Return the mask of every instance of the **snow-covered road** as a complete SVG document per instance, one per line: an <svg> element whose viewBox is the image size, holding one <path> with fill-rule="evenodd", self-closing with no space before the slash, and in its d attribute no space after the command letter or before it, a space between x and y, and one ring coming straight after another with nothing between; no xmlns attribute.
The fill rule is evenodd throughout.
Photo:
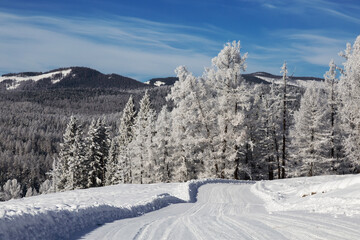
<svg viewBox="0 0 360 240"><path fill-rule="evenodd" d="M309 213L304 211L291 211L268 213L264 206L264 201L250 191L250 185L227 184L207 184L199 188L197 203L176 204L135 218L125 219L106 224L85 235L80 239L205 239L360 239L360 230L358 218L354 221L351 217L341 216L336 217L330 214Z"/></svg>

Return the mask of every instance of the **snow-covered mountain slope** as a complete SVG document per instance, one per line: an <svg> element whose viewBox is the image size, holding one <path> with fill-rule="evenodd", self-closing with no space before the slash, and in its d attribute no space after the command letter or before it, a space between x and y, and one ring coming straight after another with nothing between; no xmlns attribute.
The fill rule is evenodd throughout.
<svg viewBox="0 0 360 240"><path fill-rule="evenodd" d="M22 82L29 81L37 82L41 80L50 79L51 83L54 84L59 82L66 77L71 73L72 69L64 69L66 70L62 70L46 73L39 73L38 75L28 74L30 75L22 74L18 74L1 76L0 79L0 83L2 82L6 82L5 85L7 90L13 90L18 88Z"/></svg>
<svg viewBox="0 0 360 240"><path fill-rule="evenodd" d="M39 90L62 88L60 89L69 88L105 88L130 89L134 89L146 87L150 87L145 84L130 78L115 74L103 74L100 72L90 68L80 67L69 67L71 68L57 69L45 73L37 72L28 72L13 74L6 74L0 77L0 90Z"/></svg>
<svg viewBox="0 0 360 240"><path fill-rule="evenodd" d="M156 87L163 86L170 86L174 84L179 79L176 77L168 77L166 78L154 78L149 80L145 82L144 83L151 86L158 86Z"/></svg>
<svg viewBox="0 0 360 240"><path fill-rule="evenodd" d="M0 204L0 239L75 239L79 238L84 239L360 239L360 175L348 175L346 176L328 176L267 181L263 181L252 184L243 184L249 182L218 180L193 181L185 183L138 185L121 185L59 193L14 200Z"/></svg>
<svg viewBox="0 0 360 240"><path fill-rule="evenodd" d="M305 88L310 84L315 83L318 87L322 87L323 85L322 86L323 79L312 77L302 77L290 76L287 81L287 84L293 86L301 87L305 87ZM273 82L280 85L284 83L283 82L282 76L273 75L268 73L260 72L255 72L257 73L248 74L254 77L262 80L269 84Z"/></svg>

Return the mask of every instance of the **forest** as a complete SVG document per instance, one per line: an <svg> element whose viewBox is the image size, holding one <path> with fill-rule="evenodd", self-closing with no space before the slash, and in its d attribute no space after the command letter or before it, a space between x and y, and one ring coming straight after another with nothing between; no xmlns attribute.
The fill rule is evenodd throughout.
<svg viewBox="0 0 360 240"><path fill-rule="evenodd" d="M256 180L334 174L359 173L360 152L360 35L353 45L349 44L340 55L344 58L344 65L338 66L331 60L323 82L309 82L305 88L288 84L289 75L286 61L281 68L282 84L248 84L241 75L246 69L247 54L241 54L240 42L227 43L217 56L212 59L212 66L206 70L202 76L196 77L183 66L176 68L178 80L173 86L128 91L112 90L62 90L11 94L1 92L0 171L2 189L1 200L37 194L125 183L179 182L203 178L251 179ZM53 99L47 100L46 94L53 95Z"/></svg>

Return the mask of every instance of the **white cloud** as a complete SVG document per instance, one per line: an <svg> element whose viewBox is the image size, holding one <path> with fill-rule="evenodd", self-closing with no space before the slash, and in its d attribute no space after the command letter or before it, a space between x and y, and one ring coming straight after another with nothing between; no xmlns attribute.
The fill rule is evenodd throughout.
<svg viewBox="0 0 360 240"><path fill-rule="evenodd" d="M87 19L67 19L41 16L25 17L4 13L0 13L0 21L2 25L0 29L0 65L2 70L7 72L30 71L44 71L59 67L76 66L88 66L107 73L113 72L130 76L137 76L145 79L150 76L174 75L173 70L179 65L188 65L197 74L201 74L205 66L210 64L211 57L205 54L222 46L208 39L200 34L192 34L191 31L209 31L186 26L166 24L131 18L117 18L117 22L91 20ZM201 53L202 49L206 53Z"/></svg>

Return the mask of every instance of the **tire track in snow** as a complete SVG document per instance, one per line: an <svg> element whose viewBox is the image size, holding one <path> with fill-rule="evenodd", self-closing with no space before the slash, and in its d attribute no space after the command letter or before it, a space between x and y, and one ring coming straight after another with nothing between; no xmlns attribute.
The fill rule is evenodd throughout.
<svg viewBox="0 0 360 240"><path fill-rule="evenodd" d="M343 219L335 218L327 214L314 214L302 212L283 212L270 214L265 210L264 203L260 198L251 193L249 186L244 185L224 184L209 184L199 188L198 201L192 204L179 204L168 207L158 211L147 214L141 217L127 220L132 225L130 226L122 220L108 225L107 228L114 232L114 236L121 236L133 228L136 230L134 235L122 239L143 239L264 239L360 239L360 230L357 224L359 219L353 223L347 219ZM105 226L101 228L85 237L85 239L98 239L102 237L102 231L107 231ZM107 235L108 239L112 239L111 236Z"/></svg>

